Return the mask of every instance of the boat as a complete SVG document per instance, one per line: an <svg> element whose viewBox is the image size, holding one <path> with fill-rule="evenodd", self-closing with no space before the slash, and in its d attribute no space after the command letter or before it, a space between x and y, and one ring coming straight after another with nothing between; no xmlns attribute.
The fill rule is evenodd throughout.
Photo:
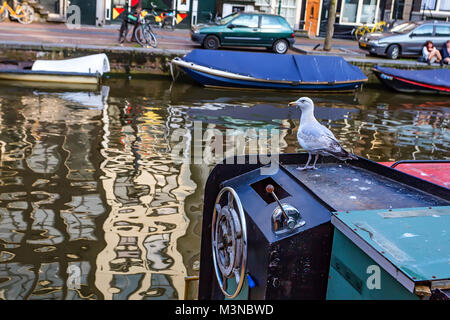
<svg viewBox="0 0 450 320"><path fill-rule="evenodd" d="M450 160L401 160L396 162L381 162L379 163L401 171L408 174L419 178L442 186L450 189Z"/></svg>
<svg viewBox="0 0 450 320"><path fill-rule="evenodd" d="M86 84L98 84L103 74L110 71L109 61L105 53L76 58L61 60L37 60L33 62L27 62L5 61L0 62L0 80L30 81L35 82L69 83Z"/></svg>
<svg viewBox="0 0 450 320"><path fill-rule="evenodd" d="M347 92L360 88L367 78L358 67L351 65L340 56L324 56L279 54L213 50L204 50L196 49L181 58L177 57L171 61L172 72L175 67L179 68L200 84L207 87L217 87L221 88L279 90L298 91Z"/></svg>
<svg viewBox="0 0 450 320"><path fill-rule="evenodd" d="M450 94L450 69L446 68L418 70L408 70L385 67L375 66L372 70L380 81L385 85L390 88L397 91L407 93L429 93Z"/></svg>
<svg viewBox="0 0 450 320"><path fill-rule="evenodd" d="M206 181L204 199L198 300L240 299L250 300L450 300L450 270L448 266L450 232L450 195L448 187L449 177L443 171L448 170L449 161L405 161L394 163L378 163L361 157L345 162L327 156L316 170L300 171L295 169L307 161L308 153L280 154L276 156L277 171L269 171L271 164L253 159L248 155L229 158L215 166ZM424 174L435 179L422 179Z"/></svg>

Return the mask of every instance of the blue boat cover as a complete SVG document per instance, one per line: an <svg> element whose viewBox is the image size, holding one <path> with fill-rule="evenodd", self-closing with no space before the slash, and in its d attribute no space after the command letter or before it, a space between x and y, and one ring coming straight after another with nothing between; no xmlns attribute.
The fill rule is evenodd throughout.
<svg viewBox="0 0 450 320"><path fill-rule="evenodd" d="M389 75L398 77L413 81L430 85L439 86L450 88L450 69L444 68L437 69L417 70L408 70L391 68L385 67L375 66L374 68L384 73Z"/></svg>
<svg viewBox="0 0 450 320"><path fill-rule="evenodd" d="M365 81L367 78L358 67L352 65L345 61L342 57L336 56L323 56L301 55L280 54L245 52L235 51L207 50L195 49L185 56L183 60L207 67L240 75L249 76L260 79L280 81L309 82L336 82L359 81Z"/></svg>

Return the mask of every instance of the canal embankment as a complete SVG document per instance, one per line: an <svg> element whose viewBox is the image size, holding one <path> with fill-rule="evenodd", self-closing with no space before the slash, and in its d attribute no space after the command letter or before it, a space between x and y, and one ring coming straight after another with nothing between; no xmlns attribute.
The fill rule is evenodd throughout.
<svg viewBox="0 0 450 320"><path fill-rule="evenodd" d="M111 69L111 76L128 76L137 77L157 75L160 76L170 76L170 62L173 58L183 56L193 48L179 49L143 48L139 47L99 45L85 44L60 44L56 43L34 42L8 41L0 41L0 60L29 61L33 61L37 59L47 59L56 60L73 58L92 54L105 53L109 58ZM427 64L411 60L392 60L380 58L364 57L360 55L356 56L352 54L341 54L345 60L354 65L358 66L369 78L369 83L378 82L371 72L371 68L377 65L407 69L414 69L435 68L440 66L428 66Z"/></svg>

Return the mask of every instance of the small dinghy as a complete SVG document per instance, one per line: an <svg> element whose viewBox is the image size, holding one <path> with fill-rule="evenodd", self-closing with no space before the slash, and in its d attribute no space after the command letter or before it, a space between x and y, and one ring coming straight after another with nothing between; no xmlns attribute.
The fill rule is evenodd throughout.
<svg viewBox="0 0 450 320"><path fill-rule="evenodd" d="M376 66L372 70L381 82L390 88L400 92L409 93L431 93L450 94L450 69L445 68L437 69L415 70L407 70Z"/></svg>
<svg viewBox="0 0 450 320"><path fill-rule="evenodd" d="M279 54L212 50L199 50L195 49L182 58L176 58L171 61L172 65L179 67L197 82L207 87L234 88L277 90L310 91L340 92L352 91L360 87L368 79L359 68L348 63L342 57L334 56L323 56Z"/></svg>
<svg viewBox="0 0 450 320"><path fill-rule="evenodd" d="M103 74L110 71L109 61L106 54L97 54L78 58L62 60L37 60L34 62L14 62L8 61L0 62L0 79L6 80L29 81L65 83L94 84L99 83Z"/></svg>

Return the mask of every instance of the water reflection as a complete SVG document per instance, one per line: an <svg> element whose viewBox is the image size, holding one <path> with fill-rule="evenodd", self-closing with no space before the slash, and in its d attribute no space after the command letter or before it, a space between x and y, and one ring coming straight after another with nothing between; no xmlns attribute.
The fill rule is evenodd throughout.
<svg viewBox="0 0 450 320"><path fill-rule="evenodd" d="M2 151L1 155L0 218L0 237L2 262L1 267L0 290L4 299L94 299L98 297L98 290L89 284L90 271L95 257L102 245L103 236L99 236L96 219L105 212L103 190L99 190L97 179L99 175L98 163L99 155L92 137L98 135L101 128L98 110L86 108L75 113L65 105L69 102L61 96L32 89L12 87L2 87L1 114L1 131ZM78 271L78 286L71 288L67 287L68 272L75 263Z"/></svg>
<svg viewBox="0 0 450 320"><path fill-rule="evenodd" d="M198 275L199 267L201 218L204 186L212 166L173 162L169 155L175 145L182 141L186 150L192 150L196 142L193 133L194 121L203 121L203 129L217 129L225 134L227 129L280 128L282 152L300 151L295 135L299 122L299 112L285 106L298 95L290 94L209 90L183 83L172 84L165 80L140 81L115 80L102 87L60 88L37 86L28 88L17 85L2 85L0 91L0 299L183 299L185 275ZM374 88L352 95L310 95L317 103L317 116L343 143L345 147L360 155L376 161L390 161L402 159L446 159L448 155L450 137L448 132L450 103L445 97L400 95ZM172 134L177 129L183 129L183 140L173 140ZM194 298L196 287L193 282L189 296ZM257 139L257 134L247 139Z"/></svg>
<svg viewBox="0 0 450 320"><path fill-rule="evenodd" d="M155 298L178 299L184 290L184 278L187 274L182 255L177 248L177 240L185 234L189 220L184 211L184 199L195 190L196 186L191 180L188 164L174 165L167 152L170 148L167 130L173 123L185 123L185 118L173 116L168 119L165 107L150 101L144 103L139 99L131 98L119 99L112 97L103 112L104 127L103 148L102 153L105 159L101 165L104 175L102 182L111 211L104 224L106 247L99 254L97 260L96 284L106 299L146 299Z"/></svg>

